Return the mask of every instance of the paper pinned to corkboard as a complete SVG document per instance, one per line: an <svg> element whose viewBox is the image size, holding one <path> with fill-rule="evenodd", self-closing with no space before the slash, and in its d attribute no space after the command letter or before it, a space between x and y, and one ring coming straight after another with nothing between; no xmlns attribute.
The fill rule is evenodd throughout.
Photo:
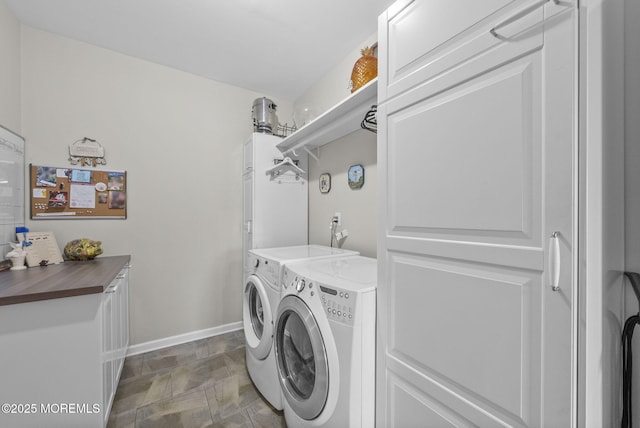
<svg viewBox="0 0 640 428"><path fill-rule="evenodd" d="M26 241L32 243L26 249L26 262L29 267L51 264L63 263L63 259L53 232L28 232L26 235ZM24 234L20 233L16 235L21 244L25 239Z"/></svg>

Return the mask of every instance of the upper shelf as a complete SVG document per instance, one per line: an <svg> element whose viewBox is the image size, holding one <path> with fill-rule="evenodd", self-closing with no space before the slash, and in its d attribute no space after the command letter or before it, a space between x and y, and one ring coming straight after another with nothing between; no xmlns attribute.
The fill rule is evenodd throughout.
<svg viewBox="0 0 640 428"><path fill-rule="evenodd" d="M291 135L283 139L276 147L283 153L305 147L309 149L324 145L361 128L360 124L371 107L377 104L377 79L374 79L352 94L347 98L299 129Z"/></svg>

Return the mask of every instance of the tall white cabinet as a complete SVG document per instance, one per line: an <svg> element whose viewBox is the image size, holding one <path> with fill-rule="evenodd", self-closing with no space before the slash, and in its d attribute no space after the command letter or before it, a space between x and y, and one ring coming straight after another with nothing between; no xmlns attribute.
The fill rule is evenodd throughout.
<svg viewBox="0 0 640 428"><path fill-rule="evenodd" d="M379 19L378 162L381 191L379 249L377 401L377 427L457 426L572 427L580 423L577 402L585 399L584 390L578 394L579 360L579 291L584 287L582 265L587 256L582 243L588 231L580 229L589 172L582 168L580 129L580 93L585 84L580 75L580 15L577 1L464 0L453 3L445 0L399 0Z"/></svg>
<svg viewBox="0 0 640 428"><path fill-rule="evenodd" d="M245 259L248 249L274 247L308 244L308 199L307 156L305 152L283 155L276 145L282 142L282 138L262 133L253 133L244 145L243 156L244 161L243 184L243 252ZM286 157L290 158L302 172L293 167L276 168Z"/></svg>

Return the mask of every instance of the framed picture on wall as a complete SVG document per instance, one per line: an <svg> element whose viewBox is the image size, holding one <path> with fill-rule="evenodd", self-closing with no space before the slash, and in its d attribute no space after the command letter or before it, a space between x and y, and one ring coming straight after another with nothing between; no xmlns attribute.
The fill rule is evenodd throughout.
<svg viewBox="0 0 640 428"><path fill-rule="evenodd" d="M349 167L348 172L348 184L351 189L359 189L363 187L364 181L364 169L362 165L358 164L359 165L353 165Z"/></svg>
<svg viewBox="0 0 640 428"><path fill-rule="evenodd" d="M320 175L319 180L319 189L321 193L327 193L330 191L331 187L331 175L328 173L324 173Z"/></svg>

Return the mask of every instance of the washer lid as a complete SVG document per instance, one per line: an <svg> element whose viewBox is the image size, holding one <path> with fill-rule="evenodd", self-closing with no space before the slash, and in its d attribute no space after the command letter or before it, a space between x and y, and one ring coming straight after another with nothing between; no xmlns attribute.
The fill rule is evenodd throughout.
<svg viewBox="0 0 640 428"><path fill-rule="evenodd" d="M251 249L248 253L282 263L314 258L335 257L351 255L358 255L359 251L347 250L318 245L303 245L299 246L279 247L260 249Z"/></svg>
<svg viewBox="0 0 640 428"><path fill-rule="evenodd" d="M296 275L305 277L312 281L357 292L361 292L373 290L377 287L377 259L360 256L347 257L332 259L310 260L297 263L288 266L289 270Z"/></svg>

